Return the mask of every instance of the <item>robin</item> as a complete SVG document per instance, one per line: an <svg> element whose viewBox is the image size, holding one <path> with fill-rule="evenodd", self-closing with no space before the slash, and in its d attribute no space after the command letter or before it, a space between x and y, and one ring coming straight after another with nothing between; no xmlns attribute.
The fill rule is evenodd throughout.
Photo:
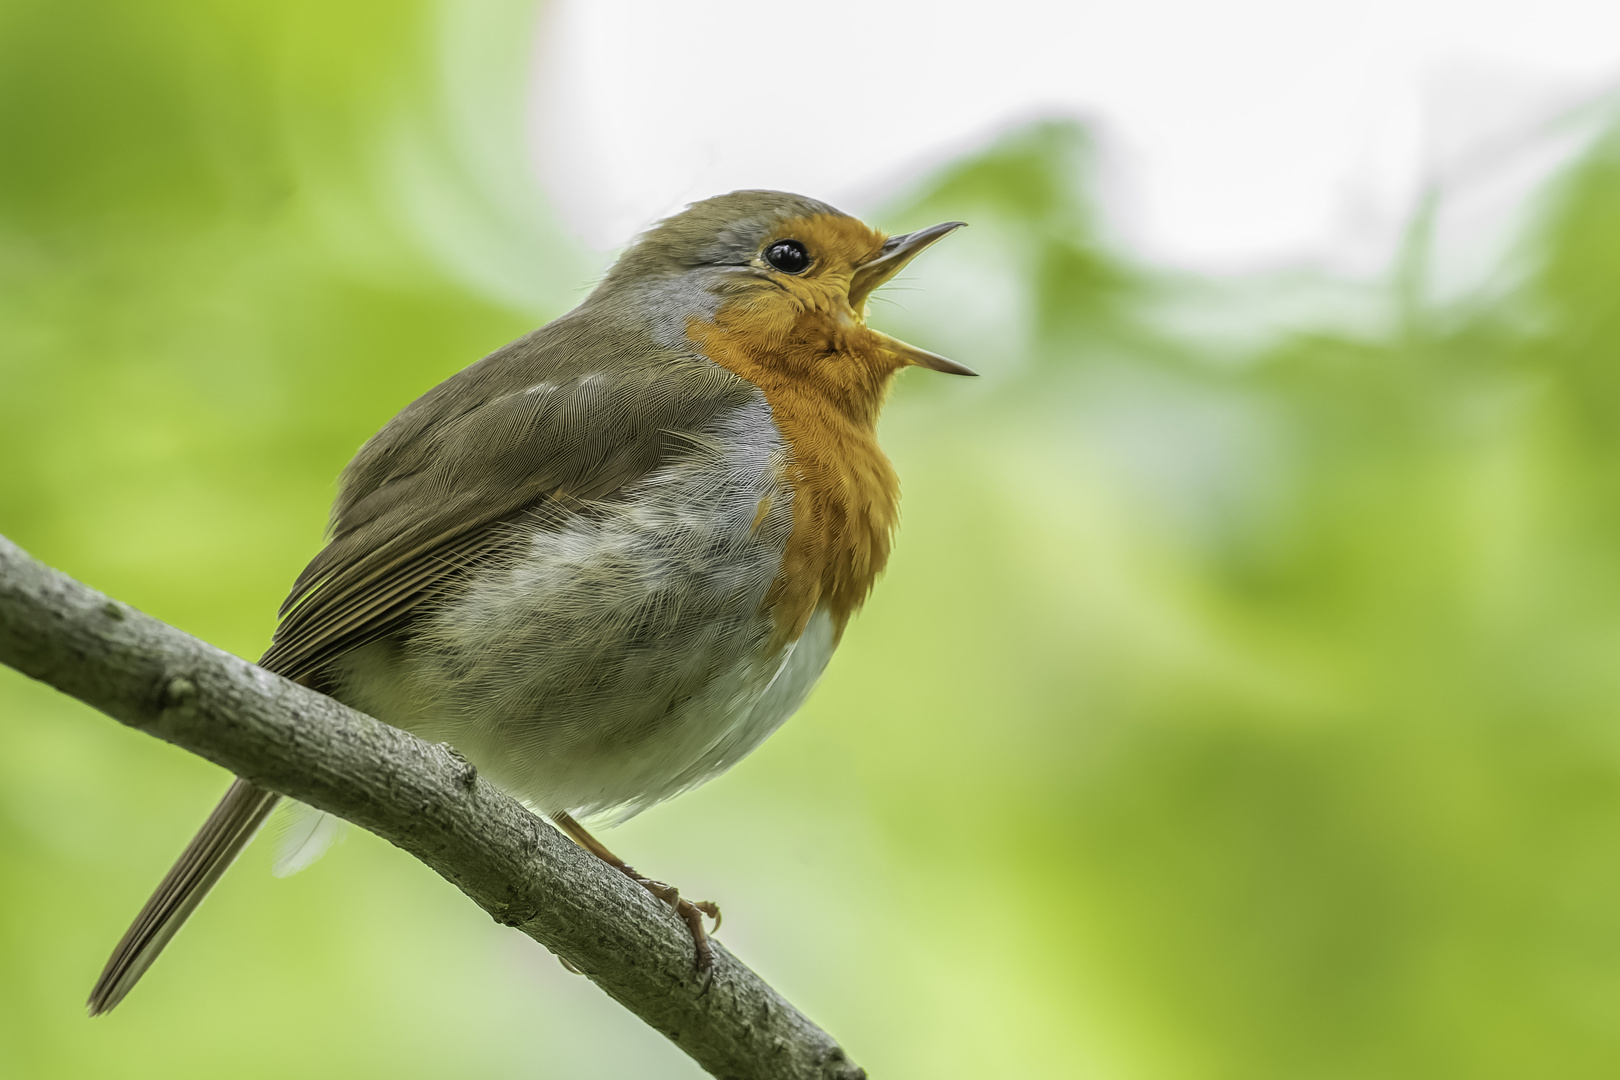
<svg viewBox="0 0 1620 1080"><path fill-rule="evenodd" d="M720 913L632 870L583 828L579 819L620 821L725 772L773 732L802 704L887 560L897 512L897 475L876 441L875 422L895 374L910 365L966 376L970 369L867 327L864 308L873 291L961 222L890 237L819 201L776 191L740 191L696 203L641 235L579 307L452 376L408 406L364 445L343 473L327 544L295 581L262 666L426 739L449 743L488 777L675 908L691 930L698 970L712 962L703 919ZM279 796L237 778L119 943L88 1000L92 1016L109 1010L124 997L266 819Z"/></svg>

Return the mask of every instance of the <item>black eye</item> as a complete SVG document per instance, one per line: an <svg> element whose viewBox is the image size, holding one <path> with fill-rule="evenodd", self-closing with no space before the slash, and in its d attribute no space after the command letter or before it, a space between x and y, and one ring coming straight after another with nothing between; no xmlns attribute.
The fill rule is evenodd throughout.
<svg viewBox="0 0 1620 1080"><path fill-rule="evenodd" d="M773 268L788 274L800 274L810 265L810 257L803 244L795 240L780 240L769 245L765 251L764 258Z"/></svg>

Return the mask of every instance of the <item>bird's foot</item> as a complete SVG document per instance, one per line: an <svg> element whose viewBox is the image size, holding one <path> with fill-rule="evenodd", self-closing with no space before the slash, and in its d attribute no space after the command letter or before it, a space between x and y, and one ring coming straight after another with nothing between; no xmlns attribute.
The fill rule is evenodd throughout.
<svg viewBox="0 0 1620 1080"><path fill-rule="evenodd" d="M694 941L694 968L704 980L700 994L708 992L712 977L713 951L703 920L705 916L713 920L716 933L721 925L721 913L717 904L709 901L689 901L680 897L678 889L666 883L645 877L609 850L568 813L557 811L549 815L557 825L583 847L643 887L655 897L669 904L686 925Z"/></svg>
<svg viewBox="0 0 1620 1080"><path fill-rule="evenodd" d="M713 951L710 942L710 932L705 928L704 915L713 920L715 932L720 928L721 914L718 905L711 901L690 901L681 897L676 887L641 875L626 863L618 868L658 899L670 905L686 925L693 939L695 954L694 958L695 970L704 977L706 990L713 965Z"/></svg>

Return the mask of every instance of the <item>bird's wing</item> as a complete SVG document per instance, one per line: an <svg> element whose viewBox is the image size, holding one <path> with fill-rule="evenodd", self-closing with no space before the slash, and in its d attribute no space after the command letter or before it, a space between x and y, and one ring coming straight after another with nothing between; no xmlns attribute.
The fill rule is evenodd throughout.
<svg viewBox="0 0 1620 1080"><path fill-rule="evenodd" d="M337 656L402 627L423 602L438 594L468 567L493 556L514 538L513 522L545 499L584 501L603 497L648 473L715 415L749 400L750 385L704 358L659 349L644 340L618 341L584 319L572 317L557 321L460 372L413 403L367 443L344 473L329 542L298 578L282 610L282 619L260 664L293 679L312 680Z"/></svg>

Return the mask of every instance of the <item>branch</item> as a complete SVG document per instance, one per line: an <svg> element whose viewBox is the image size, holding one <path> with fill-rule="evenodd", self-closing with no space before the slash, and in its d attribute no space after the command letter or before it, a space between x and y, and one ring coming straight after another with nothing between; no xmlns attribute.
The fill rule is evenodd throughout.
<svg viewBox="0 0 1620 1080"><path fill-rule="evenodd" d="M690 933L668 907L576 845L479 775L460 757L195 639L38 562L0 535L0 661L85 702L130 726L187 749L257 784L358 824L416 857L459 888L499 923L517 928L567 961L718 1078L857 1080L866 1076L833 1040L716 942L712 984L705 993L694 971Z"/></svg>

